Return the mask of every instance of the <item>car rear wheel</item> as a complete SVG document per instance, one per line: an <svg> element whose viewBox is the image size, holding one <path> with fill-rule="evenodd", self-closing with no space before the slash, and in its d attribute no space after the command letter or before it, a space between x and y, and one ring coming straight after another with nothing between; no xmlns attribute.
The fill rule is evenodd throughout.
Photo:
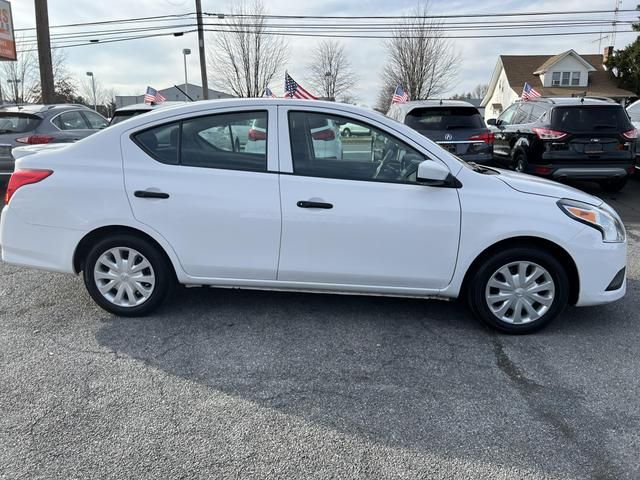
<svg viewBox="0 0 640 480"><path fill-rule="evenodd" d="M83 275L86 288L93 299L103 309L120 316L144 316L157 308L167 295L170 288L173 284L173 277L170 265L158 248L147 241L134 235L122 234L104 239L92 247L88 253L85 261Z"/></svg>
<svg viewBox="0 0 640 480"><path fill-rule="evenodd" d="M528 164L525 155L522 153L517 153L514 159L513 166L514 170L518 172L525 173L527 169Z"/></svg>
<svg viewBox="0 0 640 480"><path fill-rule="evenodd" d="M612 193L616 193L622 190L625 186L627 182L627 177L624 178L606 181L600 183L601 187L605 192Z"/></svg>
<svg viewBox="0 0 640 480"><path fill-rule="evenodd" d="M544 327L562 312L568 302L569 283L567 275L561 264L551 255L543 250L527 247L518 247L501 252L486 259L478 268L470 279L467 291L467 300L472 311L484 323L502 332L514 334L532 333Z"/></svg>
<svg viewBox="0 0 640 480"><path fill-rule="evenodd" d="M342 133L342 136L347 138L351 136L351 132L349 128L345 128Z"/></svg>

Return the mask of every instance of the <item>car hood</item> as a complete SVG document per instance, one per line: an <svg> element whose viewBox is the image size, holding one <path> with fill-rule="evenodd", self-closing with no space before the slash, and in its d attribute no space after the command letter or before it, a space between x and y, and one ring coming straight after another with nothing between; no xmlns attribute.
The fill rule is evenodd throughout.
<svg viewBox="0 0 640 480"><path fill-rule="evenodd" d="M554 181L526 174L501 169L498 178L513 189L523 193L545 196L555 198L565 198L583 202L595 206L599 206L604 202L599 198L577 189Z"/></svg>
<svg viewBox="0 0 640 480"><path fill-rule="evenodd" d="M33 145L17 147L13 148L11 152L15 160L16 160L25 156L34 154L43 151L51 151L69 147L70 143L52 143L46 144Z"/></svg>

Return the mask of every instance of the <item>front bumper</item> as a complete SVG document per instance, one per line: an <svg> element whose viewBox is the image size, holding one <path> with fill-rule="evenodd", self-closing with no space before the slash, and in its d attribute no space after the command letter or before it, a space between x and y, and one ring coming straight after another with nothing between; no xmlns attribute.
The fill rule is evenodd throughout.
<svg viewBox="0 0 640 480"><path fill-rule="evenodd" d="M626 292L626 277L621 283L619 288L611 289L612 283L621 270L625 268L627 263L627 243L603 243L601 233L590 227L586 227L572 242L571 252L577 267L580 285L577 306L590 306L610 303L623 297Z"/></svg>

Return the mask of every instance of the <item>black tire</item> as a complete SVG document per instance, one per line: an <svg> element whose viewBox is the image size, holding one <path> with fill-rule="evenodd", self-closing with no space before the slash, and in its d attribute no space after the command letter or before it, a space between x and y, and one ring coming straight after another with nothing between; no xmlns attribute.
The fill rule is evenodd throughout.
<svg viewBox="0 0 640 480"><path fill-rule="evenodd" d="M599 183L601 187L605 192L612 193L616 193L622 190L626 185L629 177L624 177L624 178L607 181Z"/></svg>
<svg viewBox="0 0 640 480"><path fill-rule="evenodd" d="M345 128L342 132L342 136L347 138L351 136L351 132L349 128Z"/></svg>
<svg viewBox="0 0 640 480"><path fill-rule="evenodd" d="M487 325L501 332L512 334L526 334L536 332L547 325L562 312L568 303L569 293L569 283L567 273L559 261L552 255L538 248L530 247L515 247L492 255L479 265L468 281L466 294L468 304L472 312L476 317ZM544 314L528 323L517 324L504 321L494 314L489 307L485 294L489 282L495 273L501 268L515 262L529 262L534 263L547 271L554 283L555 291L552 302Z"/></svg>
<svg viewBox="0 0 640 480"><path fill-rule="evenodd" d="M129 234L116 234L97 242L89 251L85 259L83 271L83 276L86 288L93 299L100 307L109 312L119 316L128 317L143 316L149 314L159 306L168 295L175 284L175 276L172 268L165 256L157 247L145 239ZM150 264L155 277L155 284L149 297L141 304L134 306L120 306L108 300L100 291L97 285L94 272L97 261L104 253L113 248L129 248L135 250L145 257Z"/></svg>
<svg viewBox="0 0 640 480"><path fill-rule="evenodd" d="M528 163L525 154L521 152L519 152L514 156L513 165L513 169L518 172L525 173L528 167Z"/></svg>

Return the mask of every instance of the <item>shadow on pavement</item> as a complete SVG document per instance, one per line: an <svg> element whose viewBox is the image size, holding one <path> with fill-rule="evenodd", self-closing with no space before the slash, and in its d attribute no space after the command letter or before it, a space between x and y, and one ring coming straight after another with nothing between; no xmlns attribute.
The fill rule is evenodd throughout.
<svg viewBox="0 0 640 480"><path fill-rule="evenodd" d="M157 317L142 319L107 319L97 334L97 341L102 346L178 376L271 409L388 446L427 450L457 457L489 461L500 452L500 464L553 470L579 464L581 470L615 472L602 447L602 434L612 425L582 404L585 392L577 391L556 376L556 367L548 356L549 344L559 338L564 340L563 353L577 356L593 354L589 342L598 342L601 335L620 333L613 324L611 307L581 310L571 308L546 331L526 338L497 335L483 328L459 303L366 297L221 290L180 289L167 307ZM566 341L572 336L585 336L583 342ZM518 360L510 358L514 351Z"/></svg>

